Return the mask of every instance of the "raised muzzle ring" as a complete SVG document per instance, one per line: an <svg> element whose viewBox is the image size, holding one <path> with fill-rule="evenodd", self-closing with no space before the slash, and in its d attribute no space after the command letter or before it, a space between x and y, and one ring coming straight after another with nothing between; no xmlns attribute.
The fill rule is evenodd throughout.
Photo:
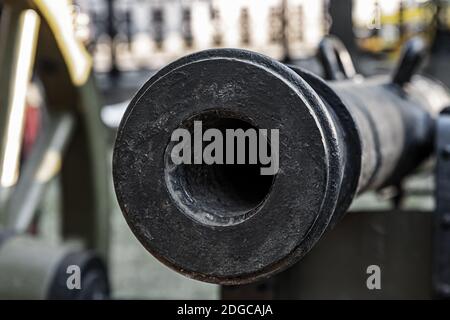
<svg viewBox="0 0 450 320"><path fill-rule="evenodd" d="M168 266L185 275L204 281L226 284L244 283L269 275L290 265L302 257L320 237L328 225L336 206L342 175L342 152L334 117L319 96L301 76L287 67L271 59L248 51L224 49L205 51L180 59L160 71L150 79L136 95L130 104L120 126L114 152L113 169L116 194L124 216L133 232L148 251ZM246 133L250 129L257 133L257 143L268 142L267 155L277 150L277 167L271 175L266 172L273 164L258 158L250 163L205 163L205 159L198 160L198 155L205 155L205 149L209 142L205 134L209 128L226 139L227 131L241 129ZM191 159L191 163L181 162L171 156L180 139L174 142L173 136L185 136L192 137L181 156ZM238 149L222 149L223 159L232 158L229 153ZM245 143L246 161L254 145ZM260 130L266 130L266 135L259 136Z"/></svg>

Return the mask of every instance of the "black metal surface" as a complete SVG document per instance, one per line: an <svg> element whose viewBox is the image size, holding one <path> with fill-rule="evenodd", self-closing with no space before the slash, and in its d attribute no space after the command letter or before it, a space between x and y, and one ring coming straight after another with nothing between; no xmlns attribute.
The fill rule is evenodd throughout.
<svg viewBox="0 0 450 320"><path fill-rule="evenodd" d="M427 54L427 47L425 41L421 38L417 37L412 39L406 43L401 60L394 74L393 78L393 82L398 85L402 86L410 82L412 78L416 73L419 68L423 62Z"/></svg>
<svg viewBox="0 0 450 320"><path fill-rule="evenodd" d="M282 270L299 260L315 245L325 231L342 217L357 192L394 183L414 168L431 153L434 127L433 112L441 101L425 99L441 86L428 80L429 88L420 91L420 78L404 88L392 83L389 77L339 82L327 84L313 74L297 69L291 70L282 64L261 55L243 50L224 49L204 51L181 59L164 68L148 81L131 102L120 126L114 151L113 168L115 190L125 218L136 236L149 251L165 264L186 275L204 281L228 284L251 282ZM204 126L280 129L280 170L272 180L264 180L250 168L223 172L223 168L175 166L168 161L167 153L172 132L179 127L191 128L193 120L204 120Z"/></svg>
<svg viewBox="0 0 450 320"><path fill-rule="evenodd" d="M438 118L436 128L436 150L437 154L435 180L436 186L435 190L436 204L436 210L434 220L434 245L433 288L437 298L441 298L450 299L450 108L446 108Z"/></svg>
<svg viewBox="0 0 450 320"><path fill-rule="evenodd" d="M133 101L124 117L127 129L122 126L119 131L115 149L114 166L115 183L119 200L129 223L146 247L167 264L177 269L181 268L191 276L210 281L240 282L239 278L247 279L273 272L272 264L288 256L300 254L315 241L315 237L323 232L329 218L326 211L321 211L322 205L334 207L338 194L329 190L335 188L335 181L341 181L339 166L327 166L326 159L331 158L333 164L341 162L337 147L337 138L327 111L316 95L302 95L310 90L309 86L287 67L260 55L244 51L228 50L212 50L182 59L162 70L147 83ZM238 224L220 227L203 224L180 212L179 203L175 202L166 185L167 174L164 156L172 131L187 119L214 108L227 113L226 119L243 119L251 125L262 128L286 128L290 135L282 135L280 144L290 145L289 151L279 156L284 168L274 178L269 197L265 198L264 205L254 204L248 208L247 217L257 211L258 219L247 219ZM229 189L222 191L224 211L234 196L234 191ZM211 194L213 181L197 181L205 186L197 193ZM247 176L249 190L258 189L257 176ZM294 81L300 90L293 93L288 81ZM316 182L307 192L300 191L310 181ZM190 90L180 90L176 87L183 82ZM268 68L270 72L255 65L255 61ZM154 141L151 150L145 147L150 141ZM326 146L314 142L318 140L326 142ZM316 106L313 116L310 105ZM217 203L213 203L214 209L221 206ZM290 258L282 264L295 261ZM256 234L253 230L266 230ZM159 102L149 107L151 101ZM321 123L315 122L315 117L320 119ZM152 210L163 207L168 210ZM305 130L296 130L301 125ZM291 107L295 105L299 106L298 110ZM144 209L142 203L149 203ZM300 241L304 246L298 248Z"/></svg>

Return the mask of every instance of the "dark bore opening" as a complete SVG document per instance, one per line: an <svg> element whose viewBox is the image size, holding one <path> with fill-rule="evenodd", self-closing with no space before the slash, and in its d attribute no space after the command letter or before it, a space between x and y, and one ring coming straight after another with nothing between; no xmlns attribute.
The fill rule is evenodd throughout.
<svg viewBox="0 0 450 320"><path fill-rule="evenodd" d="M274 175L261 175L260 168L270 166L261 164L258 155L256 164L249 164L249 155L250 147L248 137L245 141L245 150L246 157L245 164L237 164L237 142L234 143L234 164L226 164L227 149L226 144L226 129L241 129L245 131L249 129L254 129L259 140L258 130L248 122L225 114L211 111L196 116L185 121L181 126L189 131L191 135L191 159L193 159L194 147L194 121L201 121L203 134L207 129L213 128L221 131L223 139L223 156L224 164L193 164L174 164L170 156L172 149L178 142L170 142L166 150L165 160L166 164L165 177L169 191L176 204L184 213L202 223L210 225L232 225L242 222L254 214L268 196L274 179ZM210 142L202 142L203 150ZM268 155L271 155L270 144L268 144Z"/></svg>

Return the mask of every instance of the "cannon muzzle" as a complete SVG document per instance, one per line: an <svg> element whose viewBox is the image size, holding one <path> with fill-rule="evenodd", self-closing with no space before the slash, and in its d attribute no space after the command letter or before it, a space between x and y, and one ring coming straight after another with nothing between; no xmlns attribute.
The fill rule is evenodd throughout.
<svg viewBox="0 0 450 320"><path fill-rule="evenodd" d="M358 193L396 183L433 152L434 116L450 101L444 87L428 78L416 76L398 83L389 77L357 78L327 82L308 72L288 66L256 53L234 49L207 50L182 58L162 69L147 82L132 100L121 122L114 150L113 171L116 194L124 216L135 235L150 253L173 269L192 278L213 283L234 284L250 282L280 271L301 259L315 244L326 230L338 222ZM237 146L229 148L227 131L232 130L247 133L245 147L247 154L235 163L224 160L239 159ZM191 140L185 141L182 157L191 161L174 161L173 151L180 140L174 140L174 132L182 128L181 135L189 133ZM208 145L221 134L224 147L215 149L213 164L196 156L205 154ZM251 160L251 150L261 150L264 141L272 162L268 163L264 157ZM251 132L262 133L253 141ZM259 141L257 149L251 142ZM270 167L277 169L267 173Z"/></svg>

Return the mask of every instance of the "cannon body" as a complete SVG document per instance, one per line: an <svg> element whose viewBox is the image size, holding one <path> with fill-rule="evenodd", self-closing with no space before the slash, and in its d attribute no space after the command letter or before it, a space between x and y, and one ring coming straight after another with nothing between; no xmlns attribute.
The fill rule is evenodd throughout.
<svg viewBox="0 0 450 320"><path fill-rule="evenodd" d="M203 281L225 284L241 284L267 277L290 266L305 256L326 232L342 218L356 195L370 189L377 189L398 183L432 153L435 117L450 101L445 87L429 78L398 73L395 77L355 78L328 82L306 71L285 65L257 53L233 49L220 49L201 52L182 58L162 69L147 82L130 103L119 128L114 152L113 165L114 184L118 200L125 218L135 235L150 253L168 266L185 275ZM272 176L259 174L263 163L238 165L214 164L174 164L170 157L172 132L179 127L193 132L194 121L202 121L203 128L234 129L279 129L279 171Z"/></svg>

